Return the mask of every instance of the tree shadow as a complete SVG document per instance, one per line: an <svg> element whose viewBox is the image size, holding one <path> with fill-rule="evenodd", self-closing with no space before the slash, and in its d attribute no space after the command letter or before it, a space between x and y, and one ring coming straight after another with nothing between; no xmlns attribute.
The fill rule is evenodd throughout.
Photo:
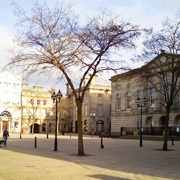
<svg viewBox="0 0 180 180"><path fill-rule="evenodd" d="M130 173L155 177L168 178L174 179L178 175L180 175L180 173L173 174L171 168L169 173L163 174L160 172L165 170L169 167L168 164L164 165L167 158L171 159L175 156L172 152L178 155L178 151L169 151L166 154L154 150L159 148L150 146L149 147L143 146L143 148L139 148L139 144L137 140L129 141L117 139L106 139L104 143L106 148L102 149L100 147L100 139L96 138L91 139L91 138L84 139L84 144L86 156L79 156L76 154L78 141L77 138L68 138L64 136L58 137L58 151L54 152L54 136L50 136L50 138L46 140L46 135L42 136L42 135L37 138L37 148L34 148L35 141L34 136L29 135L29 137L20 139L14 138L8 140L7 147L2 149L25 154L39 156L59 160L57 159L66 161L73 162L80 165L89 166L120 172ZM94 175L94 178L99 178L116 180L129 180L125 179L116 177L109 177L106 175L101 174L99 175ZM179 163L177 159L173 159L173 164L176 169ZM161 167L161 171L157 170ZM169 152L168 156L166 155Z"/></svg>
<svg viewBox="0 0 180 180"><path fill-rule="evenodd" d="M107 175L100 174L96 175L88 175L88 177L95 178L99 180L132 180L130 179L124 178L111 176Z"/></svg>

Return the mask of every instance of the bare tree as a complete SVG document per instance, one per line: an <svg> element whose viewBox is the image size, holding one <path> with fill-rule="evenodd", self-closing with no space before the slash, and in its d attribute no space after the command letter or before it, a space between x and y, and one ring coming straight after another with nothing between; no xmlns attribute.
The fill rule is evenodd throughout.
<svg viewBox="0 0 180 180"><path fill-rule="evenodd" d="M25 110L29 117L28 120L29 126L30 124L32 125L31 129L32 127L32 131L31 132L33 136L34 130L34 124L36 119L37 119L38 108L39 107L35 106L34 99L32 99L28 101L27 104L28 105L24 105L21 107L24 113Z"/></svg>
<svg viewBox="0 0 180 180"><path fill-rule="evenodd" d="M152 87L154 87L160 95L161 104L163 104L166 110L165 129L164 137L163 150L168 150L167 141L168 137L169 121L169 117L171 110L172 105L176 103L175 101L178 94L180 90L180 54L179 56L180 50L180 17L178 13L175 20L171 20L167 18L164 22L163 21L162 30L158 32L152 32L148 35L148 39L144 43L145 47L144 54L145 57L150 59L155 58L150 62L146 68L146 72L147 78Z"/></svg>
<svg viewBox="0 0 180 180"><path fill-rule="evenodd" d="M140 30L138 26L120 21L117 17L111 16L106 13L103 13L95 18L90 19L88 24L83 27L78 26L76 20L74 13L71 10L70 6L63 3L61 4L56 4L54 8L50 9L47 4L39 5L41 4L35 4L32 10L32 14L28 16L16 5L14 5L19 19L19 35L17 38L18 43L21 48L19 52L16 51L14 56L9 64L10 65L18 64L18 66L23 66L25 72L33 73L36 72L46 74L51 73L55 70L58 70L66 79L73 93L77 107L78 125L78 155L83 156L84 154L82 123L82 105L85 92L90 84L92 79L96 74L106 70L116 70L113 66L115 62L110 59L110 55L115 49L119 51L122 49L128 49L135 48L134 40L140 35ZM73 83L74 76L73 71L78 70L76 76L79 80L77 90L74 81ZM87 75L90 75L89 81L84 87L84 80ZM123 68L120 63L119 68Z"/></svg>

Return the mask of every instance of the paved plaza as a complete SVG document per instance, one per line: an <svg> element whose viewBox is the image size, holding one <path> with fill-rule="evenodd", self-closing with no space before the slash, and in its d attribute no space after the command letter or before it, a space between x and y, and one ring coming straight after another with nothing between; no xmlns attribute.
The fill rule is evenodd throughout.
<svg viewBox="0 0 180 180"><path fill-rule="evenodd" d="M165 152L161 151L162 145L162 141L143 141L143 147L139 147L139 140L114 139L108 138L104 138L104 149L100 149L100 139L97 135L92 138L91 136L84 136L84 144L86 156L82 157L77 157L77 135L73 134L71 138L68 134L58 136L58 151L54 153L54 136L52 135L47 139L45 134L37 134L31 135L23 134L21 140L19 134L10 134L7 144L7 148L1 145L0 150L0 180L85 180L137 180L151 180L155 179L157 180L180 179L180 142L175 142L173 147L169 141L169 146L170 151ZM35 144L35 137L37 137L37 148L34 148Z"/></svg>

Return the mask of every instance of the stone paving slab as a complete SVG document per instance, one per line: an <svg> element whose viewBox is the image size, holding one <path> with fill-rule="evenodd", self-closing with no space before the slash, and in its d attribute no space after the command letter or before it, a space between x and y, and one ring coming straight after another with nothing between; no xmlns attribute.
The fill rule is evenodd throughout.
<svg viewBox="0 0 180 180"><path fill-rule="evenodd" d="M143 141L143 147L139 147L139 140L130 140L105 138L103 139L104 149L100 149L100 138L95 136L93 138L90 136L84 136L84 144L86 156L82 157L77 157L77 135L73 134L71 138L68 134L58 136L58 151L54 153L54 136L52 135L47 139L45 134L37 134L31 135L23 134L21 140L19 134L10 134L7 144L7 148L1 145L0 150L0 180L63 180L116 180L153 180L153 179L157 180L180 179L180 142L175 142L173 147L169 141L169 147L170 151L165 152L161 151L162 147L162 142L158 141ZM37 148L34 148L35 137L37 137Z"/></svg>

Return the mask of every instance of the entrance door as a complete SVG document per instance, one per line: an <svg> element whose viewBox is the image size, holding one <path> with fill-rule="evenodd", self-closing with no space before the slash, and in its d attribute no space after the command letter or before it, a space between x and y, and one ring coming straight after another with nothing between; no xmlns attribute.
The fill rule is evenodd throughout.
<svg viewBox="0 0 180 180"><path fill-rule="evenodd" d="M39 133L39 124L35 123L34 124L34 133ZM31 125L31 132L32 134L32 129L33 125Z"/></svg>
<svg viewBox="0 0 180 180"><path fill-rule="evenodd" d="M3 121L3 132L6 128L8 131L8 121Z"/></svg>

